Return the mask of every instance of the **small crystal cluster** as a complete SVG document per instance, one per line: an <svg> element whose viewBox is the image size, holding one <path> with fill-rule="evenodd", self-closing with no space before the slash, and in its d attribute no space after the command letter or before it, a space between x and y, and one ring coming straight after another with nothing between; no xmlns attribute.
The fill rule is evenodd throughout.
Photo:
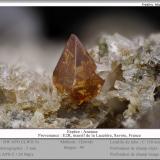
<svg viewBox="0 0 160 160"><path fill-rule="evenodd" d="M42 116L44 119L44 116L56 111L60 106L60 98L57 94L56 89L54 89L50 83L51 79L46 73L39 73L27 70L25 67L12 66L4 64L0 64L0 120L0 127L3 128L20 128L33 127L37 128L38 127L37 123L41 123L39 125L41 128L47 124L43 124L44 120L42 122ZM38 112L39 113L43 115L37 118L37 116Z"/></svg>
<svg viewBox="0 0 160 160"><path fill-rule="evenodd" d="M90 50L91 55L93 56L99 67L99 75L104 75L105 72L106 81L105 84L99 97L100 98L107 101L106 102L115 97L119 99L119 101L128 101L126 108L123 113L123 118L122 123L123 127L127 127L131 128L136 127L136 121L142 117L146 113L153 109L155 103L160 100L160 54L160 34L151 35L146 39L143 37L136 37L130 40L118 34L111 35L113 36L107 35L103 35L100 39L99 44ZM130 125L131 120L135 121L134 125ZM116 72L115 68L119 68L119 73ZM116 107L120 107L119 106L118 102Z"/></svg>
<svg viewBox="0 0 160 160"><path fill-rule="evenodd" d="M103 34L99 39L97 45L88 50L88 53L93 60L97 67L96 70L92 71L94 77L99 77L100 81L95 83L95 87L99 82L102 86L100 93L99 94L95 88L95 94L91 97L87 99L87 103L83 103L80 105L76 103L71 103L67 98L62 96L57 89L57 86L52 85L52 77L50 73L46 71L41 73L29 70L22 66L14 65L0 64L0 128L136 128L146 126L142 122L144 116L150 114L146 117L153 117L154 109L159 110L160 98L160 34L154 34L146 38L139 36L130 40L118 34L111 35ZM83 72L87 72L86 68ZM86 85L81 89L85 89Z"/></svg>

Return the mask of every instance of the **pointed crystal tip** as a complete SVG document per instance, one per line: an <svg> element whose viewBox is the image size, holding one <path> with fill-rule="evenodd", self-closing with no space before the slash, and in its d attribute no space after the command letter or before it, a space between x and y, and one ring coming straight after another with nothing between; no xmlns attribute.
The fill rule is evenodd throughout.
<svg viewBox="0 0 160 160"><path fill-rule="evenodd" d="M104 82L104 80L99 77L95 72L96 68L94 61L89 55L84 47L76 35L72 34L71 35L59 60L55 69L53 73L53 82L59 92L63 93L67 93L69 97L73 100L74 103L81 104L84 102L88 102L89 101L98 94Z"/></svg>

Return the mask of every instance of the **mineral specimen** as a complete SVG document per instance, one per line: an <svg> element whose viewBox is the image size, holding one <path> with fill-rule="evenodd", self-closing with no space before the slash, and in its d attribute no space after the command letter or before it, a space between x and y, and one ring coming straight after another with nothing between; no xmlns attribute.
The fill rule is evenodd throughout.
<svg viewBox="0 0 160 160"><path fill-rule="evenodd" d="M102 86L104 82L104 80L99 77L95 72L96 68L94 61L87 52L87 51L76 36L72 34L69 39L61 57L54 71L53 76L53 82L54 84L61 93L65 93L66 92L72 99L72 100L78 104L82 104L83 102L87 102L97 95L99 93Z"/></svg>
<svg viewBox="0 0 160 160"><path fill-rule="evenodd" d="M90 49L86 51L75 35L71 36L59 61L52 77L52 72L45 70L41 72L30 70L19 64L13 65L0 63L0 128L160 128L160 122L159 118L160 114L160 34L153 34L146 38L140 36L132 39L128 39L118 34L111 35L103 34L97 44ZM75 104L65 99L66 93L68 98ZM99 94L98 84L101 89ZM78 106L81 102L83 106ZM52 84L52 78L54 82ZM88 101L88 103L82 103Z"/></svg>

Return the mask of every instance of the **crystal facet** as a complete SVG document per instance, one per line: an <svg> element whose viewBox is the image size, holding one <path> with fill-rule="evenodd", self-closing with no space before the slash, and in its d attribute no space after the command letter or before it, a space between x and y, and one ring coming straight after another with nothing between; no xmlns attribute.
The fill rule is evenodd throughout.
<svg viewBox="0 0 160 160"><path fill-rule="evenodd" d="M84 47L76 36L72 34L69 39L57 65L53 73L53 82L57 89L62 93L67 93L74 102L78 104L82 104L83 102L87 102L92 99L92 98L98 94L104 82L104 80L99 77L95 72L96 70L96 66L93 59L91 58Z"/></svg>

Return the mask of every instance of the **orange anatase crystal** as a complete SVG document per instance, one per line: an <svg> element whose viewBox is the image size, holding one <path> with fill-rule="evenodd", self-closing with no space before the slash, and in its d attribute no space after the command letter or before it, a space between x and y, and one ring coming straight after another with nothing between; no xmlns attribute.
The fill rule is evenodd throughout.
<svg viewBox="0 0 160 160"><path fill-rule="evenodd" d="M76 35L72 34L71 35L61 56L55 69L53 73L53 82L59 92L63 93L61 94L67 93L67 95L71 98L73 102L79 105L83 103L83 102L87 102L89 101L99 93L102 86L104 82L104 80L99 77L95 72L96 68L94 61L89 55L84 47Z"/></svg>

